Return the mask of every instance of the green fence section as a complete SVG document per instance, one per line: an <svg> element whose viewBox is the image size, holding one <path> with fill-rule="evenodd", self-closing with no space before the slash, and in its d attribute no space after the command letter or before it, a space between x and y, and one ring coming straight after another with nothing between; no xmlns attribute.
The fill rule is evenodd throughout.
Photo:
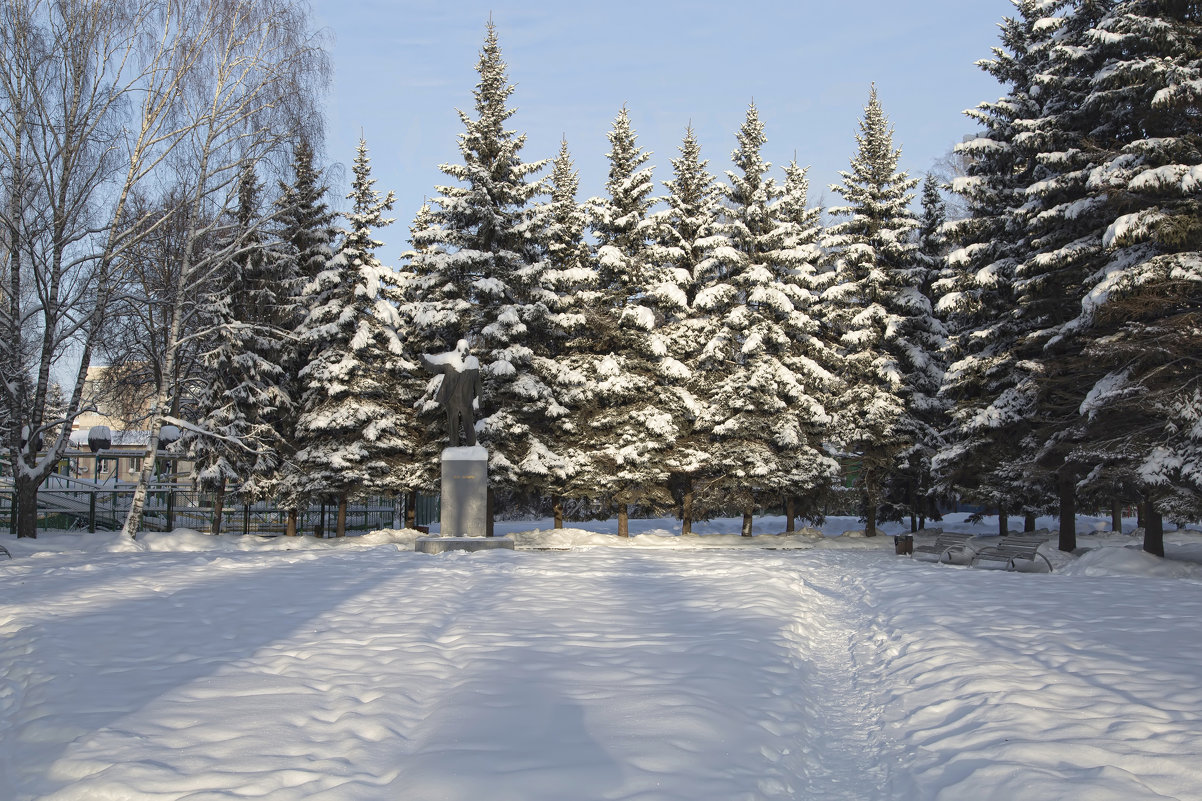
<svg viewBox="0 0 1202 801"><path fill-rule="evenodd" d="M136 486L131 483L115 482L97 483L53 475L38 492L38 529L96 530L119 530L124 523ZM148 530L172 530L176 528L189 528L207 532L211 530L215 507L215 493L196 490L189 484L154 483L150 485L144 507L142 528ZM236 488L225 492L220 532L278 536L286 531L288 510L271 503L261 502L246 504L237 500ZM346 525L347 531L365 531L404 525L406 496L368 496L348 503ZM320 536L330 535L337 527L337 501L332 499L312 501L298 516L298 533ZM0 484L0 529L15 532L15 494L10 485ZM439 518L439 497L419 494L415 506L416 524L423 526Z"/></svg>

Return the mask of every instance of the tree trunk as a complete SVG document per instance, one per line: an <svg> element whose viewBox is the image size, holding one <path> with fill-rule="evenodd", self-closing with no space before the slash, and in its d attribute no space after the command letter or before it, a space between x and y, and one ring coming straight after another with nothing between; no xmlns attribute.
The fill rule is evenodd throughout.
<svg viewBox="0 0 1202 801"><path fill-rule="evenodd" d="M1117 495L1112 498L1111 509L1111 523L1113 532L1122 533L1122 501Z"/></svg>
<svg viewBox="0 0 1202 801"><path fill-rule="evenodd" d="M791 495L786 497L785 501L786 523L786 533L793 533L796 529L795 521L796 515L796 499Z"/></svg>
<svg viewBox="0 0 1202 801"><path fill-rule="evenodd" d="M223 514L226 483L223 478L214 493L214 502L213 515L211 525L211 534L215 536L220 534Z"/></svg>
<svg viewBox="0 0 1202 801"><path fill-rule="evenodd" d="M144 508L153 467L157 457L160 433L163 423L159 410L166 407L167 390L165 386L159 388L151 416L153 421L147 451L126 519L122 531L122 535L134 539L142 524ZM173 363L171 351L168 352L168 362ZM178 337L178 328L175 328L176 333Z"/></svg>
<svg viewBox="0 0 1202 801"><path fill-rule="evenodd" d="M298 521L298 511L296 508L292 508L287 511L286 536L295 537L298 535L297 527Z"/></svg>
<svg viewBox="0 0 1202 801"><path fill-rule="evenodd" d="M1161 557L1164 557L1163 521L1161 513L1156 509L1153 501L1149 498L1145 503L1146 507L1144 516L1146 521L1143 548L1145 552Z"/></svg>
<svg viewBox="0 0 1202 801"><path fill-rule="evenodd" d="M416 529L416 517L417 495L416 489L407 493L405 497L405 519L404 524L407 529Z"/></svg>
<svg viewBox="0 0 1202 801"><path fill-rule="evenodd" d="M552 498L552 506L554 522L552 526L556 529L562 529L564 526L564 507L562 495L555 494Z"/></svg>
<svg viewBox="0 0 1202 801"><path fill-rule="evenodd" d="M916 511L917 504L916 500L917 496L916 482L911 481L907 490L908 496L907 502L910 509L910 517L911 533L917 532L918 528L917 512Z"/></svg>
<svg viewBox="0 0 1202 801"><path fill-rule="evenodd" d="M1066 552L1072 552L1076 547L1075 514L1075 482L1073 474L1066 469L1059 474L1059 550Z"/></svg>
<svg viewBox="0 0 1202 801"><path fill-rule="evenodd" d="M685 489L682 494L681 517L681 536L687 536L692 534L694 495L694 491L693 484L691 479L686 479Z"/></svg>
<svg viewBox="0 0 1202 801"><path fill-rule="evenodd" d="M1036 528L1037 517L1035 513L1031 512L1026 512L1024 519L1024 532L1034 532Z"/></svg>
<svg viewBox="0 0 1202 801"><path fill-rule="evenodd" d="M1146 495L1143 501L1136 504L1137 514L1137 527L1146 528Z"/></svg>
<svg viewBox="0 0 1202 801"><path fill-rule="evenodd" d="M628 508L626 504L618 504L617 508L618 516L618 536L624 538L629 538L629 527Z"/></svg>
<svg viewBox="0 0 1202 801"><path fill-rule="evenodd" d="M344 491L338 495L338 507L336 529L336 537L342 538L346 536L346 520L348 501L348 492Z"/></svg>
<svg viewBox="0 0 1202 801"><path fill-rule="evenodd" d="M751 537L753 528L753 507L748 506L744 508L742 522L741 537Z"/></svg>
<svg viewBox="0 0 1202 801"><path fill-rule="evenodd" d="M18 538L37 538L37 502L39 483L30 476L21 475L19 471L15 479L16 525Z"/></svg>
<svg viewBox="0 0 1202 801"><path fill-rule="evenodd" d="M998 522L999 536L1003 537L1008 536L1009 530L1008 525L1008 513L1006 507L1003 505L999 505L998 510Z"/></svg>
<svg viewBox="0 0 1202 801"><path fill-rule="evenodd" d="M873 537L877 536L877 509L875 504L869 499L866 503L865 519L866 517L865 534L866 537Z"/></svg>

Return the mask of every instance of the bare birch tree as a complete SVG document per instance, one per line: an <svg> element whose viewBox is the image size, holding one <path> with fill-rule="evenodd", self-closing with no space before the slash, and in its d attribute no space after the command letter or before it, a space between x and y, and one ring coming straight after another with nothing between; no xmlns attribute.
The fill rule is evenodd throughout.
<svg viewBox="0 0 1202 801"><path fill-rule="evenodd" d="M36 492L67 448L71 422L84 405L84 378L104 328L110 301L123 283L121 254L158 229L154 219L139 220L131 199L181 172L183 150L210 154L190 175L191 222L201 219L225 179L214 164L260 158L271 149L263 144L287 127L276 128L285 85L306 90L306 65L322 63L302 10L288 2L249 3L225 0L7 0L0 4L0 164L0 420L13 467L18 536L36 536ZM74 366L75 382L61 417L47 419L46 402L52 371ZM149 464L153 463L159 421L155 421Z"/></svg>
<svg viewBox="0 0 1202 801"><path fill-rule="evenodd" d="M5 291L0 294L0 398L18 508L18 536L36 536L36 492L67 448L71 423L82 406L83 379L101 331L110 290L112 257L127 243L114 236L113 220L121 218L128 193L149 175L180 134L172 125L172 109L180 92L178 79L195 60L177 12L161 2L108 2L104 0L8 0L0 5L0 108L0 173L5 201L0 208L0 253ZM61 414L48 419L45 406L53 369L76 358L76 382Z"/></svg>
<svg viewBox="0 0 1202 801"><path fill-rule="evenodd" d="M294 3L283 0L214 0L209 7L212 34L205 46L205 70L192 75L184 111L189 121L186 141L171 157L174 182L183 199L179 211L187 220L170 311L162 334L161 381L151 405L148 456L144 463L122 533L132 538L141 526L143 509L164 423L188 426L186 422L170 415L174 386L165 378L176 375L181 354L206 331L194 325L200 311L199 298L229 260L236 257L252 235L266 226L266 219L242 228L242 237L229 237L224 228L230 225L238 199L239 179L245 169L287 158L302 129L312 126L318 118L304 101L325 74L325 57L318 40L310 33L305 12ZM213 241L226 243L220 247L204 247Z"/></svg>

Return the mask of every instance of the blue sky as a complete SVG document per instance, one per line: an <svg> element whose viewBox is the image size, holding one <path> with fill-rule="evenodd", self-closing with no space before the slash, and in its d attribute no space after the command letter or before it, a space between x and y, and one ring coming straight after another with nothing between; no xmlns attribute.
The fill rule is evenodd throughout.
<svg viewBox="0 0 1202 801"><path fill-rule="evenodd" d="M553 157L565 135L581 177L580 199L603 193L610 123L625 103L642 146L651 151L657 183L668 178L686 125L692 122L711 172L722 178L749 102L754 100L766 129L765 157L778 167L793 158L810 167L811 203L838 201L829 189L856 151L854 136L874 80L902 152L902 167L917 176L975 127L961 111L1001 95L1001 88L974 64L998 44L998 23L1013 9L1010 0L867 0L770 2L758 0L610 0L606 2L478 0L313 0L315 22L329 31L334 74L327 104L327 161L346 165L331 183L341 207L358 137L366 137L378 190L396 192L395 224L378 232L384 261L395 265L407 244L408 226L422 201L446 180L436 165L459 160L456 138L463 128L454 109L472 110L476 62L491 12L514 91L512 128L529 135L523 154L527 160Z"/></svg>

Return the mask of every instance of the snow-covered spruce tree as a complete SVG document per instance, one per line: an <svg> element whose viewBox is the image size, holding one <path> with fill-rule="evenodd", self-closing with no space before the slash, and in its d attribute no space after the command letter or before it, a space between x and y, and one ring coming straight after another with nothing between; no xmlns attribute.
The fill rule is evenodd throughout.
<svg viewBox="0 0 1202 801"><path fill-rule="evenodd" d="M793 345L787 364L813 399L823 404L826 414L821 429L829 428L832 396L837 384L831 371L836 361L835 352L814 316L819 311L819 297L824 284L818 270L823 257L822 246L821 207L808 205L809 185L807 168L802 168L794 160L784 167L786 177L781 196L773 208L780 245L771 259L779 268L791 290L791 297L799 314L794 316L791 326ZM832 460L827 465L828 475L821 485L795 488L805 494L800 496L787 495L785 505L787 531L794 531L796 511L815 521L821 519L824 498L832 482L838 478L838 464ZM813 435L819 433L819 420L808 424Z"/></svg>
<svg viewBox="0 0 1202 801"><path fill-rule="evenodd" d="M394 402L412 425L409 432L411 459L398 466L403 471L397 478L398 486L405 488L405 527L416 527L417 492L438 493L440 484L440 454L447 444L445 417L434 397L441 378L419 372L417 376L395 387ZM404 323L402 341L407 353L414 357L423 352L443 350L442 339L431 340L426 329L413 316L430 308L416 301L423 281L410 269L401 271L398 276L401 300L399 306ZM428 243L421 249L414 247L401 256L411 266L417 258L429 260L442 250L429 230L433 224L431 205L425 200L410 225L410 244L420 240Z"/></svg>
<svg viewBox="0 0 1202 801"><path fill-rule="evenodd" d="M415 235L412 268L417 281L409 314L418 327L416 342L423 350L445 350L467 337L482 365L483 395L477 427L482 442L489 450L491 484L507 491L538 491L544 476L560 468L564 459L554 451L546 426L550 410L560 405L534 368L535 359L547 355L551 308L541 274L544 267L531 201L545 191L542 183L530 180L547 162L522 162L520 155L526 137L504 127L515 111L506 105L515 87L508 83L494 25L490 21L477 68L480 78L474 90L475 117L459 111L465 129L458 139L463 164L441 164L440 169L460 185L438 187L426 227Z"/></svg>
<svg viewBox="0 0 1202 801"><path fill-rule="evenodd" d="M828 228L825 242L835 282L823 292L823 316L839 337L843 386L835 395L833 438L847 457L857 462L856 486L861 495L867 536L874 536L886 482L897 471L903 454L920 442L935 436L913 412L926 402L915 376L923 376L932 366L922 359L938 345L934 318L916 280L912 234L918 224L909 208L918 181L897 170L901 150L894 149L892 134L873 85L857 139L858 151L840 185L831 186L848 204L830 209L831 216L848 218Z"/></svg>
<svg viewBox="0 0 1202 801"><path fill-rule="evenodd" d="M263 495L259 481L273 474L278 466L282 438L273 424L276 411L291 404L283 384L280 343L272 314L279 305L281 288L272 272L272 263L261 235L260 185L252 164L241 172L236 213L218 247L229 254L210 285L203 315L206 333L201 358L209 379L198 391L196 428L186 431L181 443L193 461L201 489L215 493L211 533L220 534L227 485L238 484L240 498L245 502Z"/></svg>
<svg viewBox="0 0 1202 801"><path fill-rule="evenodd" d="M1046 54L1038 80L1040 89L1038 116L1017 123L1025 144L1033 147L1035 164L1021 212L1028 241L1022 260L1015 268L1016 320L1019 336L1013 354L1017 366L1032 373L1033 407L1027 416L1031 431L1023 444L1033 463L1027 468L1054 481L1059 489L1060 550L1070 551L1076 548L1075 514L1079 482L1099 467L1079 445L1086 439L1079 411L1092 383L1084 374L1083 350L1088 341L1075 325L1090 278L1101 267L1103 235L1114 215L1107 190L1090 182L1098 161L1095 142L1113 141L1112 110L1086 105L1095 76L1106 66L1104 55L1089 45L1090 33L1108 3L1084 1L1067 5L1065 14L1038 23L1057 30L1043 49Z"/></svg>
<svg viewBox="0 0 1202 801"><path fill-rule="evenodd" d="M1001 531L1008 530L1008 512L1023 512L1031 529L1037 512L1054 503L1045 484L1024 468L1030 457L1021 451L1034 407L1034 385L1031 365L1015 358L1020 333L1015 315L1014 273L1029 244L1022 210L1036 165L1037 140L1026 132L1024 121L1040 117L1039 82L1046 60L1046 45L1058 23L1044 20L1044 4L1035 0L1016 2L1016 15L1002 21L1000 46L994 48L994 57L978 64L1008 89L1004 97L964 112L981 127L977 136L955 147L966 160L968 174L955 180L952 188L965 202L970 216L947 225L950 248L944 272L935 285L939 313L949 330L942 395L951 408L944 444L932 462L940 490L998 510Z"/></svg>
<svg viewBox="0 0 1202 801"><path fill-rule="evenodd" d="M709 389L697 365L703 351L708 322L706 317L697 314L694 307L698 293L711 282L719 263L712 257L713 251L727 241L719 232L719 199L714 178L707 170L707 161L700 158L700 146L690 125L679 148L680 156L671 160L675 178L664 182L669 194L664 199L666 208L652 216L656 234L650 252L654 270L647 297L662 318L652 337L652 350L663 354L659 361L660 379L669 391L666 407L679 419L675 439L663 458L669 474L669 485L682 525L682 535L692 534L693 520L707 515L704 500L710 497L709 484L718 477L710 460L712 444L705 422L704 401Z"/></svg>
<svg viewBox="0 0 1202 801"><path fill-rule="evenodd" d="M653 203L651 168L640 169L650 156L637 145L637 136L623 106L608 134L610 145L607 196L589 200L590 217L597 244L596 253L600 295L599 313L591 319L591 342L582 343L589 361L585 369L593 394L585 446L593 455L587 472L578 475L577 484L614 504L618 513L618 536L628 536L628 508L631 503L651 507L668 504L666 450L676 438L676 421L666 405L670 399L660 379L659 361L665 354L654 349L656 318L647 290L652 271L649 241L654 228L648 214Z"/></svg>
<svg viewBox="0 0 1202 801"><path fill-rule="evenodd" d="M315 281L333 255L336 236L335 217L324 200L328 191L315 164L315 155L311 146L303 138L294 149L291 184L281 183L276 204L276 239L268 254L274 261L279 306L273 311L281 336L280 364L283 368L282 386L290 402L280 405L273 416L273 424L279 436L279 465L273 477L266 482L266 492L287 509L287 535L296 536L300 509L306 504L309 489L304 471L295 458L299 446L297 430L304 385L299 374L309 360L314 345L303 338L303 327L307 314L299 301L306 286Z"/></svg>
<svg viewBox="0 0 1202 801"><path fill-rule="evenodd" d="M542 276L549 312L549 340L532 364L537 375L550 388L556 403L547 409L548 437L555 444L556 460L542 460L543 471L542 490L551 496L555 528L562 528L565 493L590 495L575 480L576 475L588 475L592 456L587 421L591 416L592 388L587 378L592 352L591 344L601 299L598 274L585 238L586 210L576 199L580 181L567 144L563 139L548 181L549 200L536 208L536 222L545 250L545 265Z"/></svg>
<svg viewBox="0 0 1202 801"><path fill-rule="evenodd" d="M918 530L928 515L938 517L938 513L931 463L942 444L942 433L947 427L946 402L939 394L945 369L943 353L947 340L942 321L928 323L929 336L916 338L916 345L927 350L914 356L914 361L927 364L928 368L911 372L907 380L913 387L909 412L927 434L918 438L902 456L900 464L906 466L891 478L889 494L898 511L910 517L912 531ZM942 273L946 248L942 232L946 219L946 208L937 179L929 173L922 184L921 209L911 283L921 293L925 309L935 309L934 283Z"/></svg>
<svg viewBox="0 0 1202 801"><path fill-rule="evenodd" d="M699 292L694 306L708 317L705 344L698 363L706 389L703 425L713 439L710 462L721 477L711 488L725 507L743 511L743 536L750 536L754 510L827 481L835 465L817 449L816 432L828 421L822 403L810 394L802 379L792 370L796 339L813 335L814 323L803 309L809 294L794 279L781 254L783 232L772 212L781 192L767 173L771 166L761 158L765 134L753 103L736 137L738 146L731 156L736 169L726 172L729 183L721 188L726 201L721 226L727 243L714 252L720 266L716 279Z"/></svg>
<svg viewBox="0 0 1202 801"><path fill-rule="evenodd" d="M393 193L383 197L375 190L365 141L360 141L354 163L350 210L336 253L301 295L308 314L302 329L302 338L312 348L308 362L299 372L304 388L297 432L303 445L295 456L307 476L307 496L330 495L338 499L337 536L344 536L347 499L352 495L395 490L393 463L408 457L408 441L402 436L407 426L392 400L398 382L415 379L417 364L407 360L396 329L402 322L395 306L396 272L380 263L374 252L382 244L374 239L373 231L393 221L383 216L393 205Z"/></svg>
<svg viewBox="0 0 1202 801"><path fill-rule="evenodd" d="M1080 108L1092 126L1083 145L1092 168L1084 184L1098 215L1090 234L1101 239L1078 318L1064 327L1063 339L1079 341L1083 358L1059 361L1077 393L1083 433L1072 454L1075 460L1091 466L1104 488L1128 485L1144 498L1145 550L1163 556L1163 513L1194 520L1202 510L1202 372L1198 359L1202 349L1202 203L1199 198L1202 157L1202 93L1202 20L1195 4L1154 0L1115 2L1083 36L1098 66Z"/></svg>

